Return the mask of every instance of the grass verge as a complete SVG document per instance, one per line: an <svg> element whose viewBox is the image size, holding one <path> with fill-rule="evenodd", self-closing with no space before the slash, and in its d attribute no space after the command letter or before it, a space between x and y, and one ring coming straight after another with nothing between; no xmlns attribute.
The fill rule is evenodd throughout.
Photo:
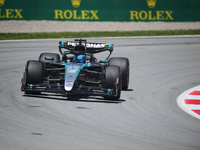
<svg viewBox="0 0 200 150"><path fill-rule="evenodd" d="M76 38L99 37L114 37L133 36L155 36L174 35L200 35L200 29L195 29L197 30L174 30L156 31L113 31L109 32L107 31L103 31L93 32L95 31L89 32L63 32L53 33L55 32L49 33L0 33L0 40L6 40L25 39L41 39L60 38Z"/></svg>

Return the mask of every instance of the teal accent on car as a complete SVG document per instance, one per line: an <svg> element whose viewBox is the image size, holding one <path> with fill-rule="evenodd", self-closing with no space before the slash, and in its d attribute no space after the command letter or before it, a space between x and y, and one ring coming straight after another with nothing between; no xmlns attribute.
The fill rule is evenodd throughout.
<svg viewBox="0 0 200 150"><path fill-rule="evenodd" d="M107 95L109 95L111 91L111 89L108 89Z"/></svg>
<svg viewBox="0 0 200 150"><path fill-rule="evenodd" d="M76 79L76 81L81 70L82 69L86 67L90 67L92 65L88 64L83 64L80 68L77 74Z"/></svg>
<svg viewBox="0 0 200 150"><path fill-rule="evenodd" d="M65 73L66 75L67 67L67 63L60 63L65 66ZM64 75L64 79L65 81L65 77Z"/></svg>
<svg viewBox="0 0 200 150"><path fill-rule="evenodd" d="M109 50L111 48L112 44L110 44L109 46Z"/></svg>
<svg viewBox="0 0 200 150"><path fill-rule="evenodd" d="M45 57L45 59L49 60L53 60L55 58L53 57Z"/></svg>
<svg viewBox="0 0 200 150"><path fill-rule="evenodd" d="M76 71L77 70L73 70L69 71L69 73L75 73Z"/></svg>
<svg viewBox="0 0 200 150"><path fill-rule="evenodd" d="M64 41L61 41L61 44L63 48L64 46Z"/></svg>
<svg viewBox="0 0 200 150"><path fill-rule="evenodd" d="M100 60L100 62L108 62L110 60Z"/></svg>

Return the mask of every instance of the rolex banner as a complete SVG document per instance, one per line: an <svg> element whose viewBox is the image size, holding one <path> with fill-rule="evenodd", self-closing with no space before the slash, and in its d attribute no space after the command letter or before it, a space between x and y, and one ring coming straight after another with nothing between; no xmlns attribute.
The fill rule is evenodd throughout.
<svg viewBox="0 0 200 150"><path fill-rule="evenodd" d="M0 20L51 20L68 21L66 20L75 21L166 21L170 22L179 21L200 21L200 0L0 0Z"/></svg>

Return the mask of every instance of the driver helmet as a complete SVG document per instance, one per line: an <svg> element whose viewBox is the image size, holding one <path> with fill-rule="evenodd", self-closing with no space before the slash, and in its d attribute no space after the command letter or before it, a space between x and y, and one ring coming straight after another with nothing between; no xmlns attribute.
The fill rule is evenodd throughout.
<svg viewBox="0 0 200 150"><path fill-rule="evenodd" d="M85 55L81 55L77 56L77 63L84 63L85 61Z"/></svg>

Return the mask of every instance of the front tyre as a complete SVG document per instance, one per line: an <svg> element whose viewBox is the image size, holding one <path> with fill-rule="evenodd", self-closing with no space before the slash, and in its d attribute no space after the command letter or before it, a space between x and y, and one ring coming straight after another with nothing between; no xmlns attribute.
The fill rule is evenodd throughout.
<svg viewBox="0 0 200 150"><path fill-rule="evenodd" d="M126 90L128 89L129 81L129 76L130 70L129 59L124 57L112 57L111 59L110 57L109 64L110 65L115 65L119 66L122 73L122 90Z"/></svg>
<svg viewBox="0 0 200 150"><path fill-rule="evenodd" d="M22 89L23 91L23 87L28 85L29 84L36 84L43 83L44 73L44 64L42 62L35 60L30 60L28 61L27 62L25 71L22 81ZM38 92L34 92L31 91L27 92L24 93L28 94L38 94Z"/></svg>
<svg viewBox="0 0 200 150"><path fill-rule="evenodd" d="M110 95L104 96L104 99L109 100L118 100L120 98L121 92L121 74L119 66L106 66L105 69L105 88L110 89L116 90L115 91L115 95Z"/></svg>

